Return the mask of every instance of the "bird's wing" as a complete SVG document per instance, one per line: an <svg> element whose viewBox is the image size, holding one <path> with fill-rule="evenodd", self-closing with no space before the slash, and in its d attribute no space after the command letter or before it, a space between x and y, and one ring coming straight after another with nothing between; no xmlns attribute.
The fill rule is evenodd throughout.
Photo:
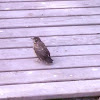
<svg viewBox="0 0 100 100"><path fill-rule="evenodd" d="M50 53L43 42L39 42L38 45L37 49L36 46L34 49L38 57L42 58L45 57L50 57Z"/></svg>
<svg viewBox="0 0 100 100"><path fill-rule="evenodd" d="M50 52L49 51L43 42L41 42L41 46L42 50L46 53L46 55L50 56Z"/></svg>

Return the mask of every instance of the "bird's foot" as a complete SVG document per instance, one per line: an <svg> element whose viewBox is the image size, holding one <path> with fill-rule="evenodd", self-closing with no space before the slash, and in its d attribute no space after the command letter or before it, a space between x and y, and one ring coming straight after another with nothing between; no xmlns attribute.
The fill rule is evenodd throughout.
<svg viewBox="0 0 100 100"><path fill-rule="evenodd" d="M40 63L40 59L36 59L36 62Z"/></svg>

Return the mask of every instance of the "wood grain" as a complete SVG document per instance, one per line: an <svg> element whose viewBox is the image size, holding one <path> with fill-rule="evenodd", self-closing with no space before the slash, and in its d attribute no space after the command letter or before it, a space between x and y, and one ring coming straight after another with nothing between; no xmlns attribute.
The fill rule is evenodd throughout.
<svg viewBox="0 0 100 100"><path fill-rule="evenodd" d="M44 69L63 68L70 68L74 67L72 68L81 67L87 67L96 66L100 66L100 62L99 58L100 60L100 55L85 55L81 56L69 56L65 57L67 56L63 57L53 57L51 58L55 61L54 62L52 65L48 65L44 64L41 62L37 61L37 59L29 58L31 59L24 59L26 58L21 59L5 60L1 60L0 63L0 71L12 71L16 70L14 71L23 70L29 70Z"/></svg>
<svg viewBox="0 0 100 100"><path fill-rule="evenodd" d="M100 45L88 45L86 46L65 46L61 47L63 46L59 47L50 47L48 48L51 54L51 56L65 56L68 55L66 56L75 55L85 55L90 54L88 55L96 54L100 54ZM29 58L36 57L36 55L33 50L32 48L21 48L23 49L19 48L21 49L1 49L0 52L0 60L3 59L8 59L23 58Z"/></svg>
<svg viewBox="0 0 100 100"><path fill-rule="evenodd" d="M4 85L19 84L34 83L38 83L43 82L41 83L45 82L43 83L48 82L67 81L73 81L71 80L75 81L80 80L100 79L100 68L98 67L94 67L96 66L89 68L78 68L66 69L62 69L48 70L44 70L28 71L24 71L14 72L10 72L0 73L0 85ZM6 77L6 81L5 79Z"/></svg>
<svg viewBox="0 0 100 100"><path fill-rule="evenodd" d="M37 18L23 19L4 19L6 20L1 19L0 22L0 28L9 28L24 27L28 27L26 28L31 27L40 27L55 26L59 26L68 25L66 26L71 25L77 25L92 24L100 24L100 16L74 16L72 17L61 17L47 18Z"/></svg>
<svg viewBox="0 0 100 100"><path fill-rule="evenodd" d="M26 99L31 98L36 99L34 100L41 98L39 99L44 99L59 98L78 97L82 96L80 97L89 96L95 96L100 95L100 80L88 80L84 81L76 81L64 82L60 82L46 83L30 84L14 85L6 86L8 85L4 86L0 86L0 92L1 90L0 97L1 98L7 98L5 99L18 97L20 98L23 97L25 98L26 96Z"/></svg>
<svg viewBox="0 0 100 100"><path fill-rule="evenodd" d="M60 10L56 9L52 9L44 10L46 9L42 10L26 10L12 11L1 11L0 14L0 18L4 19L7 18L11 18L9 19L14 18L28 18L37 17L35 18L40 17L52 17L63 16L67 16L65 17L70 16L87 16L91 15L89 16L98 15L100 14L100 8L79 8L81 9L77 8L73 8L75 9L58 9Z"/></svg>
<svg viewBox="0 0 100 100"><path fill-rule="evenodd" d="M64 46L79 45L90 45L94 44L92 45L96 44L100 44L100 36L99 34L97 35L82 35L68 36L59 36L45 37L41 37L41 39L45 44L47 46ZM26 47L32 48L33 46L33 40L30 38L15 38L13 39L0 39L0 46L1 50L3 48L28 48Z"/></svg>
<svg viewBox="0 0 100 100"><path fill-rule="evenodd" d="M48 1L61 1L61 0L2 0L2 1L0 1L2 3L2 2L9 3L9 2L42 2L45 1L45 2L48 2ZM69 1L74 1L74 0L69 0ZM64 0L63 0L64 1ZM67 0L68 1L68 0Z"/></svg>
<svg viewBox="0 0 100 100"><path fill-rule="evenodd" d="M100 1L99 0L95 0L95 2L91 0L84 0L80 1L56 1L42 2L30 2L32 3L28 2L23 2L19 3L21 2L9 3L1 3L0 6L0 10L19 10L34 9L49 9L62 8L60 9L64 8L68 8L79 7L93 7L100 6Z"/></svg>
<svg viewBox="0 0 100 100"><path fill-rule="evenodd" d="M43 37L49 36L47 37L51 36L55 36L54 35L58 36L63 35L72 35L81 34L83 35L88 34L92 35L95 34L99 34L100 32L100 25L91 25L93 26L89 25L91 26L70 26L56 27L49 27L35 28L23 28L17 29L19 28L15 29L1 29L0 32L0 38L8 38L21 37L25 37L40 36L45 36ZM5 41L7 40L2 40ZM8 42L9 44L9 41Z"/></svg>

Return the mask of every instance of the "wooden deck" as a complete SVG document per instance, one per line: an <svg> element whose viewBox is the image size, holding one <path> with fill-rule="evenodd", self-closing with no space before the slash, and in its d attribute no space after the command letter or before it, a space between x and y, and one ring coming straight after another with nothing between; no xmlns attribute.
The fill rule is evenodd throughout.
<svg viewBox="0 0 100 100"><path fill-rule="evenodd" d="M100 0L0 0L0 100L4 99L19 100L33 100L61 98L77 97L94 96L100 96ZM33 45L31 38L31 37L35 36L39 36L46 45L50 51L52 57L55 63L51 65L46 65L41 62L37 62L37 58L32 49Z"/></svg>

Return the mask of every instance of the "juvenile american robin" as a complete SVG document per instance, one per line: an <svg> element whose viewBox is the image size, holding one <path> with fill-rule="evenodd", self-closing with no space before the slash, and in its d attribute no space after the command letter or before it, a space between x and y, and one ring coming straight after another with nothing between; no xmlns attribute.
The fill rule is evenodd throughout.
<svg viewBox="0 0 100 100"><path fill-rule="evenodd" d="M34 44L34 50L37 56L40 60L45 62L49 64L49 63L53 63L53 60L51 58L50 53L46 46L45 45L41 40L39 37L34 37L33 39L32 37Z"/></svg>

